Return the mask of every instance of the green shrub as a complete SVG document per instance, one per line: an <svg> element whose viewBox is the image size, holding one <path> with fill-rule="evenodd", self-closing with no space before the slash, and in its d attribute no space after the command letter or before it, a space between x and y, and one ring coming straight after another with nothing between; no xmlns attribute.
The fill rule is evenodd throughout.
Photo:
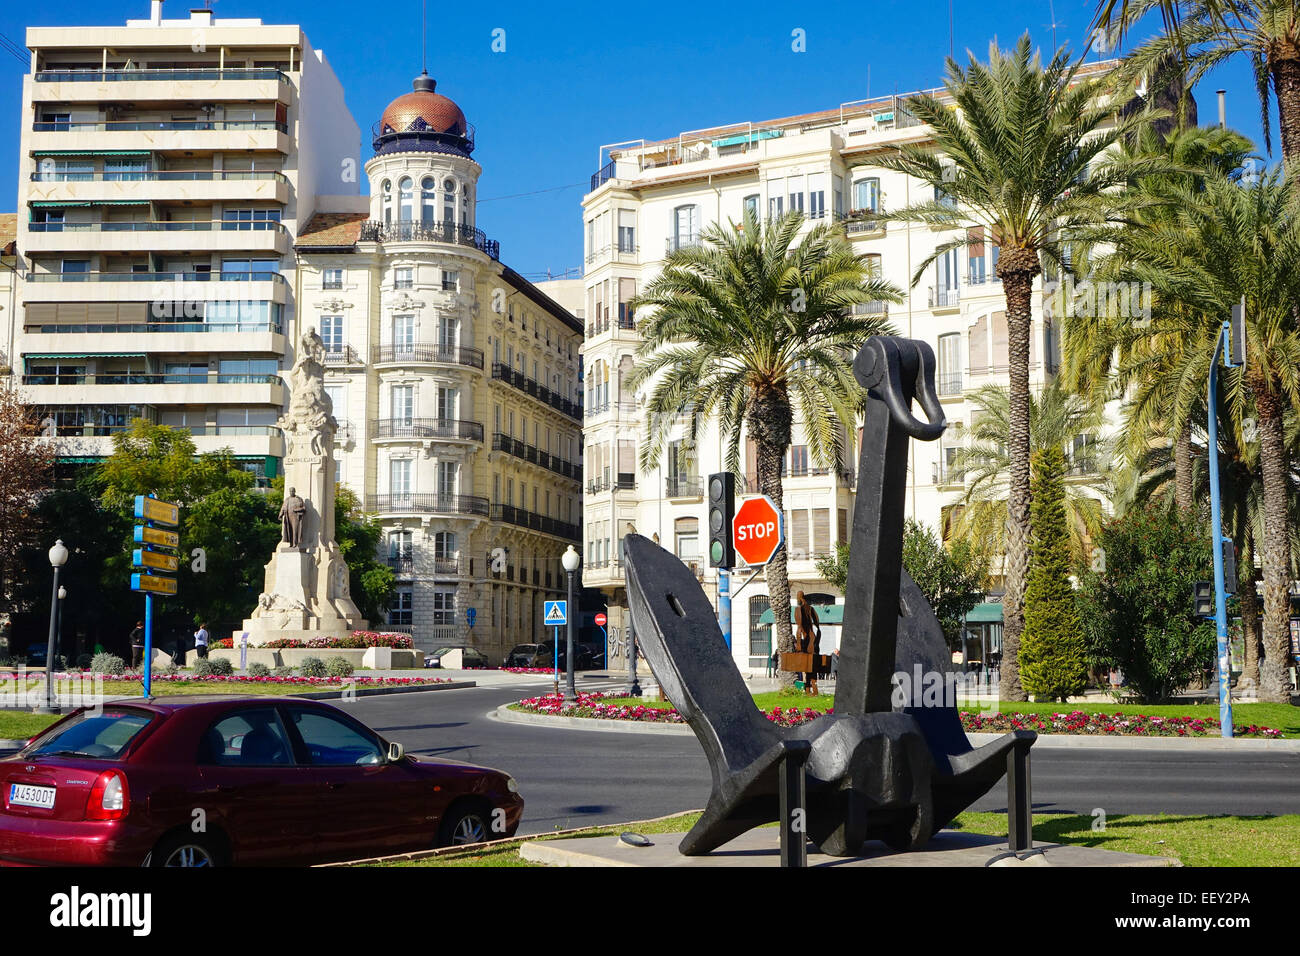
<svg viewBox="0 0 1300 956"><path fill-rule="evenodd" d="M204 659L200 658L193 663L192 670L192 676L197 677L207 677L212 676L217 673L214 659Z"/></svg>
<svg viewBox="0 0 1300 956"><path fill-rule="evenodd" d="M88 670L92 667L93 655L84 653L76 657L76 667L81 670Z"/></svg>
<svg viewBox="0 0 1300 956"><path fill-rule="evenodd" d="M229 676L233 674L234 668L232 661L226 658L209 658L208 662L212 667L212 673L219 676Z"/></svg>
<svg viewBox="0 0 1300 956"><path fill-rule="evenodd" d="M271 670L272 676L281 677L289 677L294 676L295 670L292 666L277 666Z"/></svg>
<svg viewBox="0 0 1300 956"><path fill-rule="evenodd" d="M328 659L325 663L326 670L329 676L339 678L351 677L354 672L354 665L346 658L339 656Z"/></svg>
<svg viewBox="0 0 1300 956"><path fill-rule="evenodd" d="M1052 445L1037 452L1033 459L1030 560L1024 603L1024 628L1018 652L1021 682L1025 690L1041 701L1064 700L1085 690L1088 675L1086 646L1070 579L1070 540L1064 504L1064 456L1060 448Z"/></svg>
<svg viewBox="0 0 1300 956"><path fill-rule="evenodd" d="M308 657L301 662L298 669L303 677L316 678L323 678L329 676L326 664L320 658L312 657Z"/></svg>
<svg viewBox="0 0 1300 956"><path fill-rule="evenodd" d="M100 653L93 656L91 663L91 670L95 673L117 676L123 675L126 669L124 660L119 656L108 653Z"/></svg>
<svg viewBox="0 0 1300 956"><path fill-rule="evenodd" d="M248 670L249 676L256 677L266 677L271 676L271 668L264 663L257 662L250 664Z"/></svg>
<svg viewBox="0 0 1300 956"><path fill-rule="evenodd" d="M180 674L180 667L173 659L157 671L159 673L166 676L176 676Z"/></svg>

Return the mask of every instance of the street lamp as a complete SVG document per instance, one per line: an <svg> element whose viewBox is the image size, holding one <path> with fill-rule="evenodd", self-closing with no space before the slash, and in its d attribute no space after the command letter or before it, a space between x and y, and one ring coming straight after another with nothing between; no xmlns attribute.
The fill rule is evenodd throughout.
<svg viewBox="0 0 1300 956"><path fill-rule="evenodd" d="M56 637L56 650L62 646L62 610L64 601L68 595L65 586L58 587L58 607Z"/></svg>
<svg viewBox="0 0 1300 956"><path fill-rule="evenodd" d="M632 697L639 697L643 694L637 678L637 654L634 627L629 607L625 617L626 650L628 657L628 675L627 694ZM626 538L620 543L623 550L624 560L626 564ZM629 533L635 533L633 528L629 525Z"/></svg>
<svg viewBox="0 0 1300 956"><path fill-rule="evenodd" d="M581 563L580 555L570 544L560 559L568 577L567 610L566 673L565 702L570 703L576 702L577 697L574 680L574 637L576 610L574 598L574 587L575 573Z"/></svg>
<svg viewBox="0 0 1300 956"><path fill-rule="evenodd" d="M60 568L66 563L69 553L60 538L54 546L49 549L48 558L53 570L53 581L46 663L46 677L45 700L43 704L34 709L36 713L47 714L56 714L60 712L53 692L53 675L60 594L59 578Z"/></svg>

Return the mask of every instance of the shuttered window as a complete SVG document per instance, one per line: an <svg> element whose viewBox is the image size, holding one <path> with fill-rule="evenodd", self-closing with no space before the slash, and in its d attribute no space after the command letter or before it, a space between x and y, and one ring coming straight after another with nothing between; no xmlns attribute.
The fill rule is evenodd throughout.
<svg viewBox="0 0 1300 956"><path fill-rule="evenodd" d="M812 544L814 554L819 555L827 554L831 551L830 530L830 508L820 508L812 510Z"/></svg>

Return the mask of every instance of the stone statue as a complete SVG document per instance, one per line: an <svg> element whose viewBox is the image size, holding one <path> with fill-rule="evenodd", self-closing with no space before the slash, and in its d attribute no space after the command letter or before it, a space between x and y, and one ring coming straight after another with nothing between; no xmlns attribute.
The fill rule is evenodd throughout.
<svg viewBox="0 0 1300 956"><path fill-rule="evenodd" d="M854 373L867 395L834 713L800 725L782 728L762 717L736 668L708 598L687 565L640 534L624 537L625 572L631 622L641 649L669 699L693 729L712 767L713 790L704 813L678 847L684 855L705 854L752 828L774 821L804 820L803 827L782 823L782 862L797 860L808 839L832 856L862 854L865 841L878 838L897 850L917 849L1006 775L1010 851L1018 853L1032 848L1028 755L1036 734L1020 729L976 749L967 738L957 710L948 648L940 626L924 595L900 565L909 442L938 440L947 425L935 391L935 354L923 341L873 335L855 358ZM954 694L900 693L913 674L918 685L935 677ZM911 413L914 398L928 415L923 423Z"/></svg>
<svg viewBox="0 0 1300 956"><path fill-rule="evenodd" d="M296 496L296 488L289 488L280 510L279 516L282 522L282 541L290 544L293 548L300 549L302 545L302 535L304 520L306 513L306 505L302 498Z"/></svg>

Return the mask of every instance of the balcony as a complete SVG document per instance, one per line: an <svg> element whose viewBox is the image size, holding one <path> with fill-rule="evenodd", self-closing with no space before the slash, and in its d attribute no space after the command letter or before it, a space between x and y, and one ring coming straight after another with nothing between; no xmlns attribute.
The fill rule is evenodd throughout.
<svg viewBox="0 0 1300 956"><path fill-rule="evenodd" d="M822 478L834 476L836 483L851 489L856 489L856 472L852 469L801 465L790 468L783 464L781 475L783 481L789 479ZM741 476L738 484L744 494L763 494L758 477L755 473Z"/></svg>
<svg viewBox="0 0 1300 956"><path fill-rule="evenodd" d="M950 485L962 485L964 481L964 474L962 470L951 464L941 461L932 463L932 483L939 486Z"/></svg>
<svg viewBox="0 0 1300 956"><path fill-rule="evenodd" d="M688 236L676 236L670 237L666 240L665 253L671 253L690 248L699 247L702 243L702 238L698 235L690 235Z"/></svg>
<svg viewBox="0 0 1300 956"><path fill-rule="evenodd" d="M364 366L364 360L360 353L348 344L331 348L327 347L324 353L324 365L331 368Z"/></svg>
<svg viewBox="0 0 1300 956"><path fill-rule="evenodd" d="M673 498L702 497L703 493L703 481L700 476L692 475L669 476L666 480L666 497Z"/></svg>
<svg viewBox="0 0 1300 956"><path fill-rule="evenodd" d="M382 364L428 364L457 365L481 370L484 366L484 356L482 351L476 348L454 346L442 344L410 344L408 345L381 345L372 347L372 362L377 365Z"/></svg>
<svg viewBox="0 0 1300 956"><path fill-rule="evenodd" d="M391 440L422 439L472 441L483 442L484 430L482 423L476 421L433 418L397 418L371 420L371 438L378 440Z"/></svg>
<svg viewBox="0 0 1300 956"><path fill-rule="evenodd" d="M936 375L936 392L941 397L956 397L961 395L963 390L962 377L961 373L948 373Z"/></svg>
<svg viewBox="0 0 1300 956"><path fill-rule="evenodd" d="M960 286L954 286L945 288L928 287L928 308L938 311L957 309L960 305Z"/></svg>
<svg viewBox="0 0 1300 956"><path fill-rule="evenodd" d="M503 382L553 408L576 421L582 421L582 407L518 371L503 363L494 362L492 366L492 379Z"/></svg>
<svg viewBox="0 0 1300 956"><path fill-rule="evenodd" d="M484 497L469 495L414 494L390 495L372 495L367 498L366 510L371 513L384 514L438 514L489 517L489 500Z"/></svg>
<svg viewBox="0 0 1300 956"><path fill-rule="evenodd" d="M887 231L887 221L876 218L877 210L863 210L848 213L841 216L840 220L847 236L862 238L873 238L885 235Z"/></svg>
<svg viewBox="0 0 1300 956"><path fill-rule="evenodd" d="M31 182L51 185L32 187L29 192L30 199L48 202L67 200L69 204L85 202L113 202L136 199L158 202L226 202L269 201L284 204L289 200L289 181L283 173L266 170L169 170L82 172L39 170L30 175Z"/></svg>
<svg viewBox="0 0 1300 956"><path fill-rule="evenodd" d="M586 337L590 339L612 330L620 332L636 332L636 326L635 319L631 311L625 308L625 304L620 303L618 317L612 320L607 310L605 315L586 324Z"/></svg>
<svg viewBox="0 0 1300 956"><path fill-rule="evenodd" d="M568 523L509 505L493 504L491 508L491 520L506 523L575 541L579 539L580 531L578 525Z"/></svg>
<svg viewBox="0 0 1300 956"><path fill-rule="evenodd" d="M404 222L388 223L377 221L366 221L361 226L360 241L389 242L416 242L449 243L475 248L495 259L499 259L499 241L488 239L483 231L461 223L449 222Z"/></svg>
<svg viewBox="0 0 1300 956"><path fill-rule="evenodd" d="M1068 460L1066 474L1069 476L1087 476L1099 474L1099 465L1098 460L1094 457L1073 457Z"/></svg>
<svg viewBox="0 0 1300 956"><path fill-rule="evenodd" d="M889 313L889 303L882 300L875 300L867 302L853 304L849 310L850 314L882 317L887 317Z"/></svg>
<svg viewBox="0 0 1300 956"><path fill-rule="evenodd" d="M501 433L495 433L492 446L493 451L502 451L515 457L541 467L569 479L580 480L581 470L576 464Z"/></svg>
<svg viewBox="0 0 1300 956"><path fill-rule="evenodd" d="M147 100L183 101L188 100L210 103L215 99L233 102L264 101L290 102L292 87L288 77L278 70L266 68L213 68L81 70L40 70L34 74L33 100L62 103L107 101L120 102Z"/></svg>
<svg viewBox="0 0 1300 956"><path fill-rule="evenodd" d="M130 120L126 121L50 121L33 123L29 146L37 155L46 151L66 151L70 148L87 153L109 150L133 149L155 151L223 152L229 150L276 152L287 155L292 152L293 142L286 123L273 120ZM125 93L126 89L113 89L115 94Z"/></svg>
<svg viewBox="0 0 1300 956"><path fill-rule="evenodd" d="M607 181L611 179L615 178L616 166L616 162L612 160L609 162L590 177L590 191L594 191Z"/></svg>
<svg viewBox="0 0 1300 956"><path fill-rule="evenodd" d="M89 303L224 301L286 303L289 285L283 275L275 272L85 272L81 273L29 272L24 279L27 286L24 295L27 302L66 302Z"/></svg>
<svg viewBox="0 0 1300 956"><path fill-rule="evenodd" d="M397 577L410 577L414 569L414 554L409 552L391 553L386 558L386 565L392 569Z"/></svg>
<svg viewBox="0 0 1300 956"><path fill-rule="evenodd" d="M74 395L76 403L89 405L138 404L165 406L198 405L280 405L284 404L285 390L279 377L274 375L202 374L115 372L100 373L25 374L21 382L33 389L24 397L35 405L59 405L67 403ZM77 392L69 393L68 386L76 386Z"/></svg>
<svg viewBox="0 0 1300 956"><path fill-rule="evenodd" d="M27 222L25 226L27 233L25 251L29 253L60 251L83 251L87 253L164 251L191 252L195 249L244 252L265 251L284 255L290 251L289 235L283 225L275 221L243 222L202 220L195 221Z"/></svg>

